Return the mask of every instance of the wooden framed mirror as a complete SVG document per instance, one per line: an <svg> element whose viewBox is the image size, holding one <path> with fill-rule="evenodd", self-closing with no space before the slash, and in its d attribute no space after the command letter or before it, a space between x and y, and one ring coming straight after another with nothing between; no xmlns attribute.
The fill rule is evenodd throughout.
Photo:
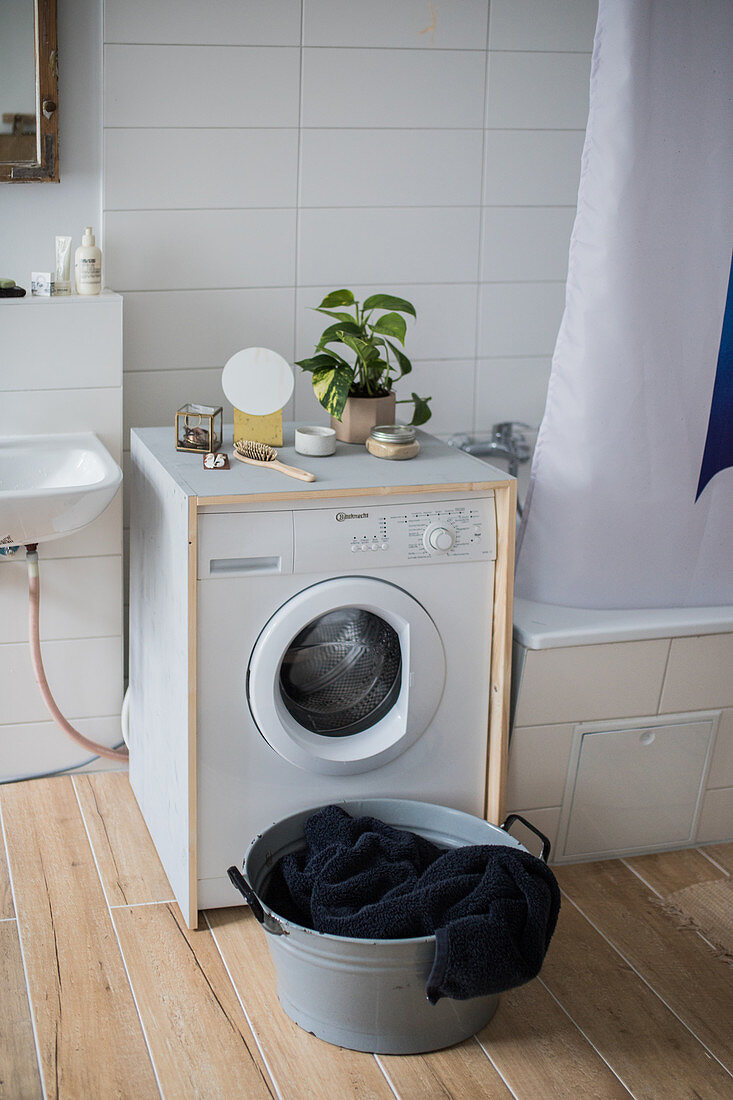
<svg viewBox="0 0 733 1100"><path fill-rule="evenodd" d="M58 136L58 79L57 12L56 0L1 0L0 5L0 182L59 182Z"/></svg>

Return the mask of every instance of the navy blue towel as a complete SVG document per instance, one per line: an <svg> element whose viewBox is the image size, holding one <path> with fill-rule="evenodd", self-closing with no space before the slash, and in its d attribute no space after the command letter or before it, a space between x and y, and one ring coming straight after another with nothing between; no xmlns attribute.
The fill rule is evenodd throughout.
<svg viewBox="0 0 733 1100"><path fill-rule="evenodd" d="M505 845L484 845L442 850L424 838L369 817L354 818L333 804L314 812L305 823L306 848L281 859L273 869L265 901L274 912L289 920L321 932L354 938L393 939L436 935L435 958L425 991L432 1004L444 996L461 999L498 993L526 982L538 975L560 911L560 893L554 876L545 863L523 850Z"/></svg>

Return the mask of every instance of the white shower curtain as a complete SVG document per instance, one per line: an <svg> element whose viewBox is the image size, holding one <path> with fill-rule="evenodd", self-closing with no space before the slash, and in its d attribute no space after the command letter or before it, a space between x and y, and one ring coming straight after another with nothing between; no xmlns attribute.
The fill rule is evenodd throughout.
<svg viewBox="0 0 733 1100"><path fill-rule="evenodd" d="M601 0L593 55L589 119L583 156L577 214L571 244L565 310L554 357L546 410L536 449L518 559L517 593L540 602L596 608L733 604L733 288L729 292L733 235L733 0Z"/></svg>

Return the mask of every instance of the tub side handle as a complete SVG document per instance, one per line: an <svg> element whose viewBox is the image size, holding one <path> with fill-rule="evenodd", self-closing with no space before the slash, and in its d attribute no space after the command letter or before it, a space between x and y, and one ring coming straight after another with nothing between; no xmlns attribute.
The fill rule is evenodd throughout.
<svg viewBox="0 0 733 1100"><path fill-rule="evenodd" d="M235 887L244 897L256 919L269 934L279 935L288 934L282 925L270 914L265 912L262 905L254 891L243 875L236 866L230 866L227 872L230 880Z"/></svg>
<svg viewBox="0 0 733 1100"><path fill-rule="evenodd" d="M506 818L500 827L503 830L509 832L511 826L515 821L519 821L523 825L540 839L542 843L541 859L547 864L551 851L551 842L543 833L530 823L527 819L520 815L515 813L510 813Z"/></svg>

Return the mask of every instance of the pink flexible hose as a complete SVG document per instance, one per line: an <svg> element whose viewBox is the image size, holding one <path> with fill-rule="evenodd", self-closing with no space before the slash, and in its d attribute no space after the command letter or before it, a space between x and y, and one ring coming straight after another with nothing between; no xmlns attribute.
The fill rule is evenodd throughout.
<svg viewBox="0 0 733 1100"><path fill-rule="evenodd" d="M31 659L37 683L44 702L51 716L60 728L74 741L86 750L100 756L116 760L128 760L128 750L108 748L88 739L71 725L60 711L53 697L46 678L41 652L39 626L40 596L40 583L37 552L34 545L30 544L26 549L27 553L29 596L29 640Z"/></svg>

